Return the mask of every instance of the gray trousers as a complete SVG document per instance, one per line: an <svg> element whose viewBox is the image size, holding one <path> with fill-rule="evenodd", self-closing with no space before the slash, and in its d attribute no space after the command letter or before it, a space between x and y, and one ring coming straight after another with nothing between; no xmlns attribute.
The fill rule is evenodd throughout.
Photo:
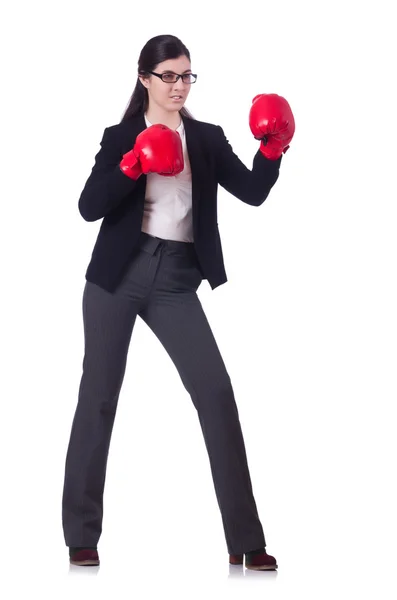
<svg viewBox="0 0 397 600"><path fill-rule="evenodd" d="M87 280L83 295L83 310L85 345L82 375L66 458L62 506L62 522L66 545L70 547L97 547L102 530L104 488L109 447L120 392L124 377L130 340L137 315L141 317L158 338L174 363L197 412L208 454L215 491L222 519L227 549L230 554L243 553L266 546L265 539L253 494L242 431L231 381L208 321L196 292L203 279L192 244L157 238L142 232L139 245L121 282L113 294Z"/></svg>

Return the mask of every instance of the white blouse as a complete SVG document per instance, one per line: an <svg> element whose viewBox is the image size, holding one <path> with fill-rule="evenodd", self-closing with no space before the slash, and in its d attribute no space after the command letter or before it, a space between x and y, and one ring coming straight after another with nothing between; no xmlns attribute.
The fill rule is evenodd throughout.
<svg viewBox="0 0 397 600"><path fill-rule="evenodd" d="M162 176L158 174L148 174L145 194L144 213L141 230L149 234L164 239L188 242L193 242L192 201L192 181L190 163L187 150L184 126L182 120L180 125L176 130L179 134L182 141L184 160L184 170L176 176ZM152 126L145 114L145 120L147 127Z"/></svg>

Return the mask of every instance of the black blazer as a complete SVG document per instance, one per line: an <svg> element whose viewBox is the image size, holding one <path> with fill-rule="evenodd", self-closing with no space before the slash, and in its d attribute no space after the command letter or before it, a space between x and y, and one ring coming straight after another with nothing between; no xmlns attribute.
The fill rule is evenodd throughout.
<svg viewBox="0 0 397 600"><path fill-rule="evenodd" d="M95 163L79 198L78 207L81 215L87 222L103 219L86 273L86 280L94 283L110 292L114 291L121 280L140 237L144 208L144 201L147 175L141 175L136 182L120 171L119 164L123 155L133 148L137 135L147 127L142 113L121 123L105 128L99 152L95 155ZM252 206L260 206L266 199L278 178L282 156L277 160L267 160L258 149L253 160L253 167L250 171L233 151L220 126L182 116L185 129L186 141L192 173L192 210L194 246L203 279L207 279L212 289L227 282L217 218L217 194L218 184L240 200Z"/></svg>

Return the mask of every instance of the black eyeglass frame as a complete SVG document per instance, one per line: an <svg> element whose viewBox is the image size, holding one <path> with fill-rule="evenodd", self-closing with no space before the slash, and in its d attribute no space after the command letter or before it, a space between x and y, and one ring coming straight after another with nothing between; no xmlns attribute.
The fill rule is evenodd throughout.
<svg viewBox="0 0 397 600"><path fill-rule="evenodd" d="M168 73L161 73L163 74L156 73L152 71L148 71L147 72L143 72L139 73L142 75L145 73L149 73L158 77L164 82L167 83L175 83L180 79L178 78L182 78L182 82L184 76L189 76L191 75L195 77L195 80L192 82L187 82L187 84L192 84L196 83L197 79L197 74L191 73L178 74L173 72L167 72L173 74L176 76L176 80L172 82L166 81L163 80L163 75L165 75Z"/></svg>

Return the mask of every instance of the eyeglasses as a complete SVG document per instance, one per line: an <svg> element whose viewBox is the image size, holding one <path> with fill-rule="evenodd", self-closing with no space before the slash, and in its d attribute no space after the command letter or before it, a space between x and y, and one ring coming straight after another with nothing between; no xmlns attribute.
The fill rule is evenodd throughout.
<svg viewBox="0 0 397 600"><path fill-rule="evenodd" d="M163 81L167 83L173 83L177 82L181 77L184 84L192 84L196 82L197 78L197 74L188 73L182 74L177 74L172 72L168 72L160 74L156 73L152 71L146 71L158 77ZM144 74L141 71L140 74Z"/></svg>

